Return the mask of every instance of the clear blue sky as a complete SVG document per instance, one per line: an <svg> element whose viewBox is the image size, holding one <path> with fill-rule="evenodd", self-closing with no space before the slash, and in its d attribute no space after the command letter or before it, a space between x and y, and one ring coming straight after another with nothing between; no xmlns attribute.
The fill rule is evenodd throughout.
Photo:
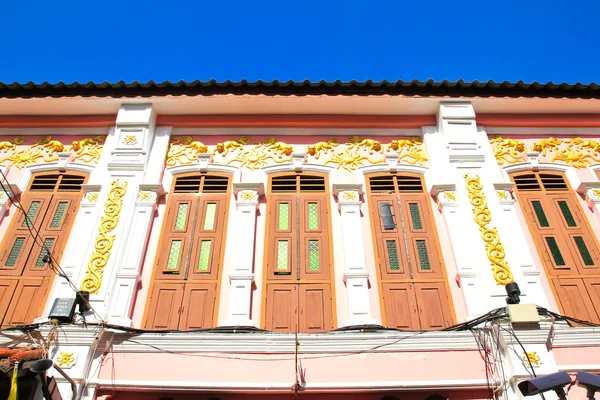
<svg viewBox="0 0 600 400"><path fill-rule="evenodd" d="M4 0L0 7L0 82L112 81L215 80L304 80L383 80L442 79L577 82L600 82L600 0L540 0L500 1L494 0L340 1L202 1L154 0L140 1Z"/></svg>

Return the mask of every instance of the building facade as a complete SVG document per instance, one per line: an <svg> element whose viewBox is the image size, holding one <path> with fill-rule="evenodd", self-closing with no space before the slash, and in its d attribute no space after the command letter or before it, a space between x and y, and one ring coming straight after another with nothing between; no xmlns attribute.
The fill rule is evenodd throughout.
<svg viewBox="0 0 600 400"><path fill-rule="evenodd" d="M522 398L516 384L532 376L561 371L600 371L600 93L595 86L442 83L346 84L309 83L227 84L0 85L0 233L1 390L9 391L11 374L17 371L23 396L42 398L27 366L39 358L51 358L56 367L47 373L55 379L63 399L219 399L254 398L453 399ZM518 283L521 303L537 305L538 320L525 325L506 313L507 284ZM51 322L57 299L79 299L77 291L89 293L88 309L69 321Z"/></svg>

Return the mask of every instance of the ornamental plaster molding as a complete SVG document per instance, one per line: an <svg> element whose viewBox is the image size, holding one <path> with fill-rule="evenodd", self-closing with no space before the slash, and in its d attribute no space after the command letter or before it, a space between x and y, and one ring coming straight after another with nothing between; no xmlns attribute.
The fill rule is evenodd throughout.
<svg viewBox="0 0 600 400"><path fill-rule="evenodd" d="M582 195L590 206L596 205L600 205L600 181L587 181L583 182L577 187L576 191Z"/></svg>
<svg viewBox="0 0 600 400"><path fill-rule="evenodd" d="M60 169L64 172L81 172L89 175L95 169L95 165L66 162L61 166L58 161L54 162L51 162L27 166L23 168L23 169L17 185L21 193L26 190L33 175L40 172L55 172Z"/></svg>
<svg viewBox="0 0 600 400"><path fill-rule="evenodd" d="M264 184L261 182L237 182L233 184L233 189L234 193L237 197L236 205L240 206L247 205L251 205L258 206L260 196L264 194Z"/></svg>
<svg viewBox="0 0 600 400"><path fill-rule="evenodd" d="M570 166L565 164L551 163L538 163L537 165L530 161L526 162L508 165L501 168L509 174L518 172L531 171L543 170L559 172L565 173L570 170Z"/></svg>
<svg viewBox="0 0 600 400"><path fill-rule="evenodd" d="M264 167L260 170L267 175L284 172L289 172L298 171L297 166L294 162L284 162L286 163L277 164ZM305 162L302 164L301 171L304 172L312 172L326 174L330 174L336 170L335 167L331 166L312 163ZM302 153L303 157L305 155Z"/></svg>
<svg viewBox="0 0 600 400"><path fill-rule="evenodd" d="M430 191L430 195L436 198L438 204L442 207L457 207L460 203L460 198L456 189L456 185L453 183L445 184L441 184L433 184Z"/></svg>
<svg viewBox="0 0 600 400"><path fill-rule="evenodd" d="M393 170L392 165L388 164L380 164L363 166L356 169L361 172L365 175L371 174L391 172L403 172L414 173L424 175L429 171L429 167L421 166L417 165L403 164L397 164Z"/></svg>

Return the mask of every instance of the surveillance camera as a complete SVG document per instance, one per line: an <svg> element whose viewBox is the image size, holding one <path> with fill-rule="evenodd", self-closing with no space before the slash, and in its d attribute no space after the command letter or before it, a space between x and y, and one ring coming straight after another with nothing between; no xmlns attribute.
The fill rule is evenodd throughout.
<svg viewBox="0 0 600 400"><path fill-rule="evenodd" d="M596 391L600 390L600 376L598 375L582 371L577 371L577 384L578 386L586 388L588 392L587 395L588 398L593 398Z"/></svg>
<svg viewBox="0 0 600 400"><path fill-rule="evenodd" d="M518 384L519 389L524 396L531 396L551 390L562 391L562 387L571 383L572 380L570 376L567 372L560 372L524 381Z"/></svg>

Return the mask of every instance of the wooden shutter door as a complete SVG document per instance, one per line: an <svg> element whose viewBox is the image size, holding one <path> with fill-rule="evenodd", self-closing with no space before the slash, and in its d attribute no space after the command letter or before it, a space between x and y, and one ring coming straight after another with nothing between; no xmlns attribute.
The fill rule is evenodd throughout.
<svg viewBox="0 0 600 400"><path fill-rule="evenodd" d="M442 329L453 324L449 305L449 301L445 286L443 282L429 282L427 283L414 283L415 295L417 300L420 325L421 329L425 330L434 329Z"/></svg>
<svg viewBox="0 0 600 400"><path fill-rule="evenodd" d="M372 212L378 247L379 261L382 279L409 279L408 262L400 217L400 213L396 195L378 195L372 197L373 210ZM383 204L390 204L396 225L395 229L385 230L381 216L380 207Z"/></svg>
<svg viewBox="0 0 600 400"><path fill-rule="evenodd" d="M48 209L40 225L38 243L42 242L45 246L34 245L28 262L26 266L24 275L31 276L51 276L53 273L43 261L47 249L52 253L54 260L60 263L64 248L69 237L68 233L76 215L80 194L78 193L59 193L54 195L52 199L48 205Z"/></svg>
<svg viewBox="0 0 600 400"><path fill-rule="evenodd" d="M21 278L18 282L14 295L6 314L3 324L5 326L12 326L28 324L33 322L34 318L38 316L41 308L44 304L43 300L47 290L49 279L40 277L34 277L30 278Z"/></svg>
<svg viewBox="0 0 600 400"><path fill-rule="evenodd" d="M300 279L321 280L329 279L330 275L329 258L329 249L328 214L326 201L327 197L324 195L300 195L300 230L301 234L300 251Z"/></svg>
<svg viewBox="0 0 600 400"><path fill-rule="evenodd" d="M1 325L6 314L14 294L18 283L18 278L9 279L11 278L4 278L0 280L0 323Z"/></svg>
<svg viewBox="0 0 600 400"><path fill-rule="evenodd" d="M270 239L268 251L268 279L283 280L291 281L296 279L296 270L297 238L298 232L296 227L297 199L296 195L275 195L270 202L270 230L269 235Z"/></svg>
<svg viewBox="0 0 600 400"><path fill-rule="evenodd" d="M538 242L538 246L540 250L540 256L546 265L550 274L554 275L577 274L577 269L575 264L571 257L570 247L566 241L561 231L562 225L555 212L555 208L552 201L546 194L540 193L525 194L521 194L520 197L524 203L524 211L529 220L533 237Z"/></svg>
<svg viewBox="0 0 600 400"><path fill-rule="evenodd" d="M183 296L184 285L180 283L161 282L155 281L151 294L150 305L146 322L146 329L167 330L174 330L178 328L180 314Z"/></svg>
<svg viewBox="0 0 600 400"><path fill-rule="evenodd" d="M443 275L435 238L435 234L428 203L428 196L416 194L408 194L402 193L400 196L405 230L407 234L408 250L410 255L413 274L413 279L442 279Z"/></svg>
<svg viewBox="0 0 600 400"><path fill-rule="evenodd" d="M20 276L27 265L30 254L33 247L38 248L34 243L34 237L30 232L28 228L25 215L17 210L19 214L4 238L2 246L2 255L0 259L0 275L5 276ZM39 231L47 209L52 197L52 193L28 193L22 203L23 208L26 210L30 223Z"/></svg>
<svg viewBox="0 0 600 400"><path fill-rule="evenodd" d="M186 283L181 310L181 315L179 325L179 330L190 330L210 328L213 326L213 319L215 299L216 289L216 284L212 283Z"/></svg>
<svg viewBox="0 0 600 400"><path fill-rule="evenodd" d="M280 284L267 284L266 315L266 330L285 332L294 332L296 328L298 316L298 293L295 284L284 283Z"/></svg>
<svg viewBox="0 0 600 400"><path fill-rule="evenodd" d="M600 319L600 278L588 278L584 278L584 283L586 287L591 300L592 305Z"/></svg>
<svg viewBox="0 0 600 400"><path fill-rule="evenodd" d="M157 258L156 279L184 279L185 270L188 263L189 247L191 244L197 208L197 196L191 195L175 195L171 201L162 240L161 247Z"/></svg>
<svg viewBox="0 0 600 400"><path fill-rule="evenodd" d="M585 223L585 218L581 212L580 207L571 194L572 193L564 192L547 196L547 201L552 204L556 217L560 224L560 230L570 249L575 266L580 274L599 274L600 261L596 241Z"/></svg>
<svg viewBox="0 0 600 400"><path fill-rule="evenodd" d="M222 241L223 229L225 222L225 200L226 196L218 195L202 195L199 202L198 216L194 231L192 250L188 275L188 279L195 279L217 280Z"/></svg>
<svg viewBox="0 0 600 400"><path fill-rule="evenodd" d="M583 279L572 278L574 279L552 279L553 284L557 294L557 299L562 309L563 314L584 320L596 323L600 323L600 318L593 305L585 285Z"/></svg>
<svg viewBox="0 0 600 400"><path fill-rule="evenodd" d="M299 288L300 292L300 332L320 332L333 329L332 312L332 302L330 284L302 283Z"/></svg>
<svg viewBox="0 0 600 400"><path fill-rule="evenodd" d="M386 326L391 328L402 329L419 329L420 326L416 300L414 291L414 287L412 283L383 283L382 285L384 302L385 308Z"/></svg>

